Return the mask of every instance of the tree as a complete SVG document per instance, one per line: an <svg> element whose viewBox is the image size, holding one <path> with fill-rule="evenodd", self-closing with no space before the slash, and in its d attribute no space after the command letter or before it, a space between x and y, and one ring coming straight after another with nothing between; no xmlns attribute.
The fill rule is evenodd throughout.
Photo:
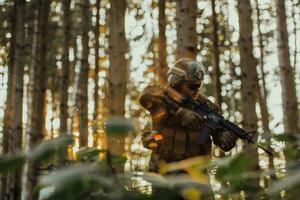
<svg viewBox="0 0 300 200"><path fill-rule="evenodd" d="M10 26L11 32L10 47L9 51L8 72L7 92L6 101L6 105L3 123L3 129L2 146L3 150L2 151L3 155L7 154L9 151L9 137L11 134L13 121L12 120L12 99L13 77L14 59L15 41L16 18L14 16L16 12L16 3L14 3L11 13L11 28ZM0 199L5 199L5 198L7 191L7 175L2 174L1 179L1 190Z"/></svg>
<svg viewBox="0 0 300 200"><path fill-rule="evenodd" d="M36 41L38 42L34 46L35 58L34 65L30 67L32 67L32 72L30 78L32 82L31 87L31 114L29 120L29 146L33 147L43 140L45 135L46 100L46 92L47 68L47 60L48 22L51 0L42 1L44 0L39 0L37 10L38 8L37 21L37 33L35 33ZM39 193L33 189L37 183L37 173L40 163L35 161L29 163L28 171L27 194L27 199L38 199Z"/></svg>
<svg viewBox="0 0 300 200"><path fill-rule="evenodd" d="M220 76L221 76L219 64L219 46L218 41L219 43L218 36L218 25L217 16L215 8L215 0L211 0L212 12L212 16L213 34L213 85L214 91L215 103L221 107L222 99L221 93L221 89Z"/></svg>
<svg viewBox="0 0 300 200"><path fill-rule="evenodd" d="M64 0L63 3L63 9L64 13L63 22L63 29L64 35L63 33L62 60L62 69L61 73L60 92L60 134L63 135L67 134L67 130L68 108L68 96L69 78L70 64L69 57L69 53L71 34L70 30L71 22L71 17L70 4L71 0ZM62 159L67 157L67 149L62 152Z"/></svg>
<svg viewBox="0 0 300 200"><path fill-rule="evenodd" d="M288 36L286 20L285 5L284 0L276 0L277 27L278 35L278 56L280 72L281 80L282 94L281 92L282 97L283 117L284 130L286 133L297 132L298 130L299 115L297 99L296 94L295 79L293 70L290 63L290 56L288 42Z"/></svg>
<svg viewBox="0 0 300 200"><path fill-rule="evenodd" d="M197 34L196 29L197 7L197 1L193 0L177 0L176 3L176 15L177 37L177 46L176 55L177 59L182 58L190 58L195 59L197 54Z"/></svg>
<svg viewBox="0 0 300 200"><path fill-rule="evenodd" d="M79 142L80 140L80 147L87 146L88 142L88 109L87 105L88 99L88 95L87 91L88 83L89 61L88 63L89 48L88 44L89 40L88 34L89 30L89 1L83 0L81 2L82 10L81 8L82 16L82 25L81 23L82 29L82 56L80 69L78 93L78 107L79 127L80 137Z"/></svg>
<svg viewBox="0 0 300 200"><path fill-rule="evenodd" d="M264 57L265 57L264 50L263 36L262 34L261 27L260 10L258 0L255 0L256 5L257 23L258 35L260 54L260 58L259 63L260 67L261 81L262 82L261 87L258 82L257 89L257 96L261 114L261 119L263 130L264 131L263 138L265 138L267 142L270 142L271 135L270 131L269 122L270 124L269 117L269 112L267 104L267 94L266 83L264 65L265 60ZM269 169L274 169L273 156L269 156ZM269 148L271 148L270 146L269 144ZM275 176L271 177L274 178L274 177Z"/></svg>
<svg viewBox="0 0 300 200"><path fill-rule="evenodd" d="M15 30L14 45L10 48L14 48L12 61L13 65L12 85L11 104L12 130L11 130L8 142L8 152L12 154L16 153L21 149L22 145L22 133L23 129L22 127L23 99L23 86L24 64L24 57L25 53L24 49L25 35L24 17L25 11L25 0L14 0L15 12L15 18L16 16L15 25L13 23L12 26L15 26ZM10 174L8 178L8 192L5 199L21 200L21 169L15 172Z"/></svg>
<svg viewBox="0 0 300 200"><path fill-rule="evenodd" d="M94 82L95 86L94 91L94 106L95 104L93 115L93 127L95 127L95 130L93 131L94 137L93 145L96 146L97 144L97 131L98 127L97 124L99 112L99 93L98 95L99 89L99 73L100 69L99 51L100 46L99 41L100 26L99 22L100 18L100 0L97 0L96 3L96 22L94 30L94 36L95 43L94 47L95 49L95 67L94 72L95 70L94 77Z"/></svg>
<svg viewBox="0 0 300 200"><path fill-rule="evenodd" d="M124 116L125 112L125 99L127 92L127 86L129 70L128 67L128 59L125 57L128 52L128 46L127 41L125 35L125 22L126 0L110 0L111 6L109 17L110 22L109 49L109 61L110 65L108 71L108 85L107 102L108 112L110 117L119 116ZM123 154L125 150L124 149L124 138L121 136L108 136L108 146L112 153L119 154Z"/></svg>
<svg viewBox="0 0 300 200"><path fill-rule="evenodd" d="M241 98L242 96L241 108L243 120L242 123L244 129L250 131L257 129L257 117L255 108L256 102L256 96L255 92L257 87L258 79L256 68L256 61L254 57L253 53L252 32L253 28L251 16L251 7L250 0L245 0L243 1L238 1L239 31L240 29L239 44L240 55L241 77ZM252 145L248 144L243 144L245 145L245 149L250 155L253 158L254 162L252 166L252 170L256 170L259 169L258 160L258 153L256 148ZM255 179L252 183L254 187L259 187L259 179ZM260 197L249 195L249 199L257 199ZM257 136L255 136L254 141L257 141Z"/></svg>
<svg viewBox="0 0 300 200"><path fill-rule="evenodd" d="M161 0L157 3L159 3L158 8L159 6L159 15L158 19L159 25L159 29L158 48L158 67L156 72L158 76L159 82L162 85L166 85L167 83L167 73L168 69L166 59L167 55L166 48L166 36L165 32L166 26L165 5L165 0Z"/></svg>

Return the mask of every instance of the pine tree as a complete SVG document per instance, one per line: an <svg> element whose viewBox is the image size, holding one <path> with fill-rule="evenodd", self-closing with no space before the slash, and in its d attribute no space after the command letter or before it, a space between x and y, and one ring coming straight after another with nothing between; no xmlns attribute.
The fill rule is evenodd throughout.
<svg viewBox="0 0 300 200"><path fill-rule="evenodd" d="M109 115L110 117L119 116L124 116L125 112L125 99L127 92L127 85L129 73L128 64L128 59L125 57L128 52L128 46L127 41L125 35L125 22L126 0L111 0L110 19L109 52L109 60L110 64L108 72L108 86L107 103ZM120 155L124 153L124 138L121 136L108 136L108 146L112 153Z"/></svg>
<svg viewBox="0 0 300 200"><path fill-rule="evenodd" d="M197 7L197 1L193 0L177 0L176 3L176 15L177 37L177 46L176 55L177 59L182 58L188 58L195 59L197 54L197 34L196 29Z"/></svg>
<svg viewBox="0 0 300 200"><path fill-rule="evenodd" d="M241 108L243 120L242 123L244 129L248 131L252 131L257 129L257 117L255 108L256 104L256 96L255 92L258 84L258 78L256 68L256 61L253 54L253 49L252 36L253 26L251 16L251 7L250 0L245 0L241 1L238 1L239 31L240 30L239 46L240 54L241 78L241 98L242 96ZM248 144L243 144L245 145L245 149L249 154L253 158L254 162L252 166L252 170L256 170L259 169L258 160L258 153L256 148L252 145ZM255 187L259 187L259 179L254 179L250 183ZM249 194L249 199L258 199L259 197L252 193ZM257 135L253 138L255 142L257 139Z"/></svg>
<svg viewBox="0 0 300 200"><path fill-rule="evenodd" d="M284 0L276 0L277 27L278 35L278 56L280 72L281 79L282 95L283 118L284 130L287 133L296 132L298 131L299 115L297 99L296 94L295 79L294 72L291 66L290 61L290 56L288 42L288 33L287 29L286 16L285 5Z"/></svg>
<svg viewBox="0 0 300 200"><path fill-rule="evenodd" d="M82 19L82 56L80 69L78 93L78 102L77 100L78 108L79 127L80 137L80 147L87 146L88 142L88 106L87 108L88 102L88 80L89 64L88 60L89 50L89 44L88 46L89 39L88 35L89 29L89 1L83 0L81 2L82 10L81 8L82 15L81 13Z"/></svg>
<svg viewBox="0 0 300 200"><path fill-rule="evenodd" d="M70 29L71 23L71 15L70 4L71 0L63 0L63 10L64 14L63 19L63 31L62 62L61 80L60 85L60 135L66 135L67 133L67 129L68 109L68 99L69 77L70 65L69 56L69 52L71 36L71 27ZM61 159L63 159L67 157L67 150L62 150L65 152L62 152Z"/></svg>
<svg viewBox="0 0 300 200"><path fill-rule="evenodd" d="M39 0L37 10L38 8L37 17L37 33L35 33L36 41L36 45L34 45L35 59L36 59L32 68L32 72L30 78L32 82L31 89L31 114L29 120L30 127L29 128L29 146L32 148L44 139L45 133L46 102L46 93L47 67L47 60L48 28L48 21L50 9L51 0ZM39 161L29 162L28 172L27 187L27 198L35 200L39 198L39 193L33 189L37 183L37 172L40 165Z"/></svg>
<svg viewBox="0 0 300 200"><path fill-rule="evenodd" d="M215 0L211 0L212 11L212 15L213 35L213 85L214 91L215 103L221 107L222 99L221 93L221 89L220 76L221 76L219 62L219 46L218 41L219 43L218 36L218 24L216 10Z"/></svg>
<svg viewBox="0 0 300 200"><path fill-rule="evenodd" d="M159 29L158 48L158 67L156 73L157 73L160 85L166 85L167 83L167 73L168 69L166 59L167 54L166 49L166 32L165 34L166 26L165 6L166 3L165 0L161 0L157 3L159 3L158 8L159 6L159 15L158 19L159 25Z"/></svg>
<svg viewBox="0 0 300 200"><path fill-rule="evenodd" d="M23 97L23 86L24 64L24 60L25 50L24 52L25 34L24 18L25 10L25 0L14 0L15 12L15 17L16 17L14 45L12 48L14 48L13 58L13 67L12 88L11 100L12 126L12 130L8 142L8 152L14 154L21 150L22 144L22 135L23 127L22 129ZM21 200L21 170L19 170L10 174L8 178L8 192L5 197L8 199Z"/></svg>

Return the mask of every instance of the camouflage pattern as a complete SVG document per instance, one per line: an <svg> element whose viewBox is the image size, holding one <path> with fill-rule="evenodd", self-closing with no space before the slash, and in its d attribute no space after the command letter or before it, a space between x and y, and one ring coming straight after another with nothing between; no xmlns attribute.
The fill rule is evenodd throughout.
<svg viewBox="0 0 300 200"><path fill-rule="evenodd" d="M148 86L143 92L140 97L140 104L149 111L151 115L153 124L153 130L159 131L163 135L163 139L158 149L152 153L150 164L150 171L158 172L158 162L163 159L166 163L177 161L196 156L203 155L211 155L211 145L213 141L222 151L228 151L235 146L237 138L232 134L219 129L210 137L205 142L205 146L200 146L197 142L200 133L203 128L203 122L202 118L188 107L183 108L179 111L168 104L166 100L166 90L158 86ZM210 107L216 110L219 110L218 106L214 104L203 95L198 93L197 100L207 102ZM193 124L192 129L189 122L188 124L183 123L185 116L192 116L190 115L199 116L193 118L190 120Z"/></svg>
<svg viewBox="0 0 300 200"><path fill-rule="evenodd" d="M171 86L176 86L178 83L179 85L181 81L202 81L204 77L204 71L201 64L198 62L194 60L186 58L182 58L182 59L177 60L173 68L172 67L168 74L168 82L169 82Z"/></svg>

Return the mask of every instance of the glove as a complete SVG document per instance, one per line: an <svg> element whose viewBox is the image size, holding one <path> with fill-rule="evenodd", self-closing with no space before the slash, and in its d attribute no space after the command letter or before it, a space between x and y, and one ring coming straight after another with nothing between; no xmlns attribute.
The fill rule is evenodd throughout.
<svg viewBox="0 0 300 200"><path fill-rule="evenodd" d="M181 124L181 125L186 127L191 130L199 130L199 128L203 126L203 120L201 116L195 112L184 108L179 108L177 112L175 113L175 117L177 117Z"/></svg>
<svg viewBox="0 0 300 200"><path fill-rule="evenodd" d="M217 133L214 138L214 143L220 147L223 151L228 151L232 149L236 144L237 138L238 140L237 136L232 133L225 131L221 131Z"/></svg>
<svg viewBox="0 0 300 200"><path fill-rule="evenodd" d="M157 150L160 146L162 139L162 134L156 131L145 131L142 135L142 137L143 147L151 150Z"/></svg>

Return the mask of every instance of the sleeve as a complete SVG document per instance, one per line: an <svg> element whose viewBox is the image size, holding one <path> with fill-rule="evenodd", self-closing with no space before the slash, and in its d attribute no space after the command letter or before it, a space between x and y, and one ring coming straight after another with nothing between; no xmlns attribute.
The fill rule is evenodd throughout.
<svg viewBox="0 0 300 200"><path fill-rule="evenodd" d="M218 127L212 136L214 144L218 146L222 151L229 151L236 145L237 137L232 133L225 130L220 127ZM198 96L198 100L203 102L203 101L207 103L210 107L218 112L220 112L220 107L212 102L202 94L199 94Z"/></svg>
<svg viewBox="0 0 300 200"><path fill-rule="evenodd" d="M151 113L152 117L155 121L161 121L165 120L168 116L168 110L166 105L164 101L163 89L158 86L147 86L141 94L139 100L140 104Z"/></svg>

